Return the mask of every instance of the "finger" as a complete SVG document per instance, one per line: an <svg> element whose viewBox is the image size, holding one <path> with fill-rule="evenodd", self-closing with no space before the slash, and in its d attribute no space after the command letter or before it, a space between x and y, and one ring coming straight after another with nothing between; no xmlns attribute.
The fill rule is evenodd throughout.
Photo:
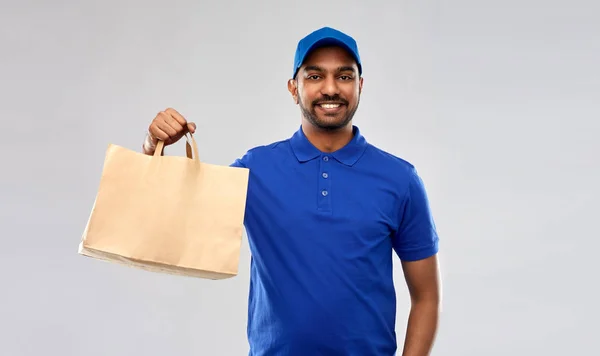
<svg viewBox="0 0 600 356"><path fill-rule="evenodd" d="M187 124L187 120L178 112L174 109L173 108L169 108L164 111L167 113L175 119L182 127L186 125Z"/></svg>
<svg viewBox="0 0 600 356"><path fill-rule="evenodd" d="M178 135L182 133L185 126L185 124L181 125L174 117L165 112L164 112L161 117L167 124L175 130L175 135Z"/></svg>
<svg viewBox="0 0 600 356"><path fill-rule="evenodd" d="M169 139L169 135L164 131L156 124L152 124L149 131L150 133L150 137L151 137L154 144L156 144L158 140L167 141L165 140Z"/></svg>
<svg viewBox="0 0 600 356"><path fill-rule="evenodd" d="M160 128L172 137L174 137L182 133L184 127L178 123L172 116L164 112L160 112L160 118L157 122Z"/></svg>
<svg viewBox="0 0 600 356"><path fill-rule="evenodd" d="M196 128L196 124L192 122L191 122L187 124L188 131L193 134L194 132L195 134Z"/></svg>
<svg viewBox="0 0 600 356"><path fill-rule="evenodd" d="M157 128L163 132L167 136L165 140L169 138L175 138L178 136L178 132L167 123L163 121L158 121L156 124Z"/></svg>

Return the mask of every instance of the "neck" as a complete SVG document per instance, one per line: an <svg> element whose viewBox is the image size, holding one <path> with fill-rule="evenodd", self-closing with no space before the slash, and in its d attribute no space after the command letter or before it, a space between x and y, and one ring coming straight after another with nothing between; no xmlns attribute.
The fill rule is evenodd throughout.
<svg viewBox="0 0 600 356"><path fill-rule="evenodd" d="M324 130L314 126L306 120L302 120L302 129L309 142L322 152L333 152L339 150L351 141L353 137L352 124L350 123L340 129L332 131Z"/></svg>

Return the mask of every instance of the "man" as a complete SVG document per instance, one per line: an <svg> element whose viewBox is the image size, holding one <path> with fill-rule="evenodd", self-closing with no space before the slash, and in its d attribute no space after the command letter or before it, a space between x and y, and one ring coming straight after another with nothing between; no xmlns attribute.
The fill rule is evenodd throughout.
<svg viewBox="0 0 600 356"><path fill-rule="evenodd" d="M352 121L357 109L363 84L362 65L356 43L350 36L331 28L323 28L308 35L298 43L292 78L288 83L288 88L302 115L301 127L288 139L250 149L231 166L250 168L245 224L252 256L247 329L251 355L348 356L395 355L397 348L395 329L396 299L392 275L392 251L399 256L412 302L403 349L403 356L430 355L437 327L440 292L437 258L438 238L423 184L413 165L369 144ZM173 109L166 109L152 121L144 147L145 154L152 154L160 138L167 145L176 142L188 131L194 134L196 126Z"/></svg>

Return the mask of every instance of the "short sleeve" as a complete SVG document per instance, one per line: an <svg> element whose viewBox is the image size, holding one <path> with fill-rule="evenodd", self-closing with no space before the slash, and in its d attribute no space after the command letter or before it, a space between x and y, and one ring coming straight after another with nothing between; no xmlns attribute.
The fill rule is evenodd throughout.
<svg viewBox="0 0 600 356"><path fill-rule="evenodd" d="M229 166L231 167L242 168L247 168L247 167L244 162L243 157L235 159Z"/></svg>
<svg viewBox="0 0 600 356"><path fill-rule="evenodd" d="M250 164L251 154L252 156L252 151L248 151L242 156L237 158L229 165L230 167L243 168L249 168Z"/></svg>
<svg viewBox="0 0 600 356"><path fill-rule="evenodd" d="M436 229L424 183L414 168L412 168L409 174L407 190L400 206L398 228L393 237L393 247L399 258L404 261L414 261L426 258L436 254L439 248L438 245L439 238Z"/></svg>

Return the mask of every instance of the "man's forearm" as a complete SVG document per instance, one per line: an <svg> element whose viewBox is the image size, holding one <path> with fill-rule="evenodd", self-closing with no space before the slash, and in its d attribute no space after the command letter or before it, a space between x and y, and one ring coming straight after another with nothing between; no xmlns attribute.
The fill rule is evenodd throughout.
<svg viewBox="0 0 600 356"><path fill-rule="evenodd" d="M404 346L402 356L429 356L433 345L437 330L439 317L439 303L434 300L429 301L419 301L413 302L409 316Z"/></svg>

